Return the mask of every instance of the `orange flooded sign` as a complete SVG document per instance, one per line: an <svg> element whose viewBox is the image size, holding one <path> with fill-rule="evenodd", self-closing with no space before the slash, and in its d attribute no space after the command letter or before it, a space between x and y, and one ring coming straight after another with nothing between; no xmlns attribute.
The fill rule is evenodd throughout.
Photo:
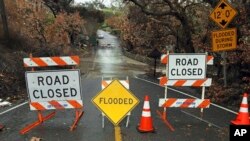
<svg viewBox="0 0 250 141"><path fill-rule="evenodd" d="M215 31L212 32L212 47L213 51L221 51L235 49L237 45L236 42L237 44L237 33L236 28L232 28L232 29L221 30Z"/></svg>
<svg viewBox="0 0 250 141"><path fill-rule="evenodd" d="M237 14L237 11L225 0L221 0L213 11L210 15L210 18L217 23L220 27L225 28Z"/></svg>

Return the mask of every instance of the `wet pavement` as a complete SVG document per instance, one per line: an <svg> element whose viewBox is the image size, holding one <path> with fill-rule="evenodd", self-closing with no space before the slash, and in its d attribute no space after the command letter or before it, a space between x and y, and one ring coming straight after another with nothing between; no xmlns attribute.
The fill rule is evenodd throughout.
<svg viewBox="0 0 250 141"><path fill-rule="evenodd" d="M104 39L99 39L99 46L93 50L91 57L83 58L81 60L83 65L81 65L81 71L82 69L84 73L88 74L84 76L86 77L98 77L102 76L107 77L117 77L121 78L121 77L125 78L127 76L132 76L140 74L144 74L149 71L150 67L149 65L131 59L123 55L122 50L120 46L119 40L114 36L106 32L100 31L97 32L100 33L104 35Z"/></svg>

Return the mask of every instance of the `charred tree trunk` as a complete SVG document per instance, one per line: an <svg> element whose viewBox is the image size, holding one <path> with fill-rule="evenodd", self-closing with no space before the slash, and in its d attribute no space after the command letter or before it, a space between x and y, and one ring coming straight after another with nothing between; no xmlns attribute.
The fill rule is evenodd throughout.
<svg viewBox="0 0 250 141"><path fill-rule="evenodd" d="M9 35L8 24L6 16L5 9L4 0L0 0L0 12L2 20L4 33L4 36L6 40L9 40Z"/></svg>
<svg viewBox="0 0 250 141"><path fill-rule="evenodd" d="M187 17L186 18L185 13L181 14L181 13L177 15L177 18L180 20L182 27L176 30L178 30L177 34L176 38L177 36L179 43L178 41L178 45L179 51L183 51L187 53L194 53L195 51L193 46L192 37L192 27L189 26L191 25L189 25Z"/></svg>

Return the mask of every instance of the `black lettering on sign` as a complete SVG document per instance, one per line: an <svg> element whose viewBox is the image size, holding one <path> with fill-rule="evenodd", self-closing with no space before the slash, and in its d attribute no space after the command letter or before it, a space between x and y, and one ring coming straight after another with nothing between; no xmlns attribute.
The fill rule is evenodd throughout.
<svg viewBox="0 0 250 141"><path fill-rule="evenodd" d="M48 96L49 98L53 98L54 96L54 91L51 89L49 89L48 92Z"/></svg>
<svg viewBox="0 0 250 141"><path fill-rule="evenodd" d="M39 86L50 85L48 86L53 85L64 85L69 84L69 77L67 75L64 75L60 76L54 76L56 77L49 76L43 77L39 76L37 77L38 85Z"/></svg>
<svg viewBox="0 0 250 141"><path fill-rule="evenodd" d="M193 66L198 65L198 59L196 58L190 59L182 58L184 59L177 58L176 61L176 66Z"/></svg>
<svg viewBox="0 0 250 141"><path fill-rule="evenodd" d="M68 93L68 88L64 88L63 91L64 98L65 97L70 97Z"/></svg>
<svg viewBox="0 0 250 141"><path fill-rule="evenodd" d="M203 70L200 68L198 68L198 75L202 75L203 74Z"/></svg>
<svg viewBox="0 0 250 141"><path fill-rule="evenodd" d="M170 73L171 73L172 76L186 76L197 75L195 76L199 75L202 75L203 74L203 70L200 68L184 68L182 69L171 69Z"/></svg>
<svg viewBox="0 0 250 141"><path fill-rule="evenodd" d="M46 84L48 85L52 85L53 84L52 77L51 76L47 76L46 79Z"/></svg>
<svg viewBox="0 0 250 141"><path fill-rule="evenodd" d="M198 60L199 59L195 58L193 60L193 65L198 65Z"/></svg>
<svg viewBox="0 0 250 141"><path fill-rule="evenodd" d="M99 103L102 104L119 104L120 105L133 104L133 99L131 98L103 98L102 96L99 100Z"/></svg>
<svg viewBox="0 0 250 141"><path fill-rule="evenodd" d="M189 64L191 67L192 63L192 60L190 59L188 59L188 61L186 65L188 66ZM183 60L184 60L184 59L183 58Z"/></svg>
<svg viewBox="0 0 250 141"><path fill-rule="evenodd" d="M130 98L129 97L128 104L133 104L133 100L134 99Z"/></svg>
<svg viewBox="0 0 250 141"><path fill-rule="evenodd" d="M62 97L61 89L56 89L56 97L60 98L61 97Z"/></svg>
<svg viewBox="0 0 250 141"><path fill-rule="evenodd" d="M60 86L61 84L60 80L58 76L55 77L54 85L56 85L58 82Z"/></svg>
<svg viewBox="0 0 250 141"><path fill-rule="evenodd" d="M171 75L174 76L175 76L176 73L174 73L175 71L175 69L172 69L171 71Z"/></svg>
<svg viewBox="0 0 250 141"><path fill-rule="evenodd" d="M178 57L176 60L176 66L180 65L179 66L181 65L180 62L181 61Z"/></svg>
<svg viewBox="0 0 250 141"><path fill-rule="evenodd" d="M250 125L232 125L231 123L230 128L230 141L248 141L250 137Z"/></svg>
<svg viewBox="0 0 250 141"><path fill-rule="evenodd" d="M180 75L186 75L187 71L186 69L182 69L182 71Z"/></svg>
<svg viewBox="0 0 250 141"><path fill-rule="evenodd" d="M42 94L44 94L42 90L40 90L41 97L44 98L48 98Z"/></svg>
<svg viewBox="0 0 250 141"><path fill-rule="evenodd" d="M41 97L37 96L36 97L36 93L40 91L36 90L34 90L33 93L33 97L37 99Z"/></svg>
<svg viewBox="0 0 250 141"><path fill-rule="evenodd" d="M77 94L77 90L74 88L70 88L70 91L71 97L75 97Z"/></svg>
<svg viewBox="0 0 250 141"><path fill-rule="evenodd" d="M99 100L100 105L102 103L104 103L105 98L102 98L102 96Z"/></svg>
<svg viewBox="0 0 250 141"><path fill-rule="evenodd" d="M62 75L63 83L64 84L68 84L69 82L69 77L66 75Z"/></svg>
<svg viewBox="0 0 250 141"><path fill-rule="evenodd" d="M43 83L44 79L44 78L40 76L37 77L38 81L38 85L39 87L41 83L44 87L44 81Z"/></svg>

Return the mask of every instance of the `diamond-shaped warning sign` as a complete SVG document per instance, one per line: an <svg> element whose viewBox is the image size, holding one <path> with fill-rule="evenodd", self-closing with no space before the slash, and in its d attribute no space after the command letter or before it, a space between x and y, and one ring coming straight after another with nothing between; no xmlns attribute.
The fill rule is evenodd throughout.
<svg viewBox="0 0 250 141"><path fill-rule="evenodd" d="M127 115L127 113L131 111L139 102L138 98L136 97L127 89L118 81L120 80L114 80L104 89L92 99L93 104L108 117L108 118L114 125L118 125L123 118Z"/></svg>
<svg viewBox="0 0 250 141"><path fill-rule="evenodd" d="M210 15L210 18L217 23L220 27L225 28L237 14L237 11L225 0L221 0L213 11Z"/></svg>

